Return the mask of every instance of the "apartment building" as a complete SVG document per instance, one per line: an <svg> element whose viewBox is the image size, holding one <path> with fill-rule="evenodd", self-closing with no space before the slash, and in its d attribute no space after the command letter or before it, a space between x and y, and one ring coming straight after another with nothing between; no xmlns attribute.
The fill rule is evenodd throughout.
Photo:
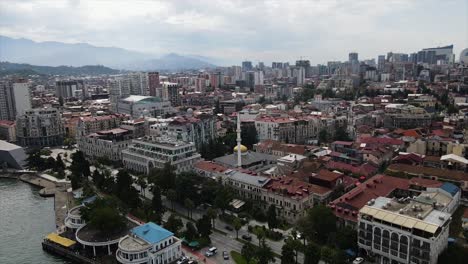
<svg viewBox="0 0 468 264"><path fill-rule="evenodd" d="M87 158L92 160L98 158L104 158L108 159L112 161L120 161L122 157L122 150L126 149L131 141L132 136L132 132L128 130L120 128L114 128L114 129L99 131L85 136L80 138L78 142L78 149L84 153Z"/></svg>
<svg viewBox="0 0 468 264"><path fill-rule="evenodd" d="M194 143L189 143L166 137L151 137L149 136L138 139L133 139L128 148L122 151L122 161L125 168L134 171L147 174L154 168L163 168L166 163L170 163L174 167L176 173L193 170L193 164L202 159L200 155L196 150Z"/></svg>
<svg viewBox="0 0 468 264"><path fill-rule="evenodd" d="M107 130L119 127L123 121L129 120L130 116L125 114L111 114L113 115L98 116L80 117L78 122L77 129L77 138L96 132L100 131Z"/></svg>
<svg viewBox="0 0 468 264"><path fill-rule="evenodd" d="M360 249L374 256L377 263L405 263L436 264L439 256L447 246L452 210L448 209L448 205L455 203L455 195L460 193L459 189L451 184L444 184L439 191L425 192L418 196L395 198L380 197L371 200L359 211L358 220L358 245Z"/></svg>
<svg viewBox="0 0 468 264"><path fill-rule="evenodd" d="M17 126L17 141L19 145L31 147L41 147L61 145L63 144L64 134L64 130L60 112L54 108L35 108L37 109L28 110L23 114L18 116L16 124Z"/></svg>

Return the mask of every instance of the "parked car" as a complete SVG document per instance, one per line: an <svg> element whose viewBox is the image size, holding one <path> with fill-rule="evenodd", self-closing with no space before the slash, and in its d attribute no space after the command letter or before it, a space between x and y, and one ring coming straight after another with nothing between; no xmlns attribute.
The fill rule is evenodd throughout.
<svg viewBox="0 0 468 264"><path fill-rule="evenodd" d="M248 234L245 234L240 237L245 240L250 241L252 240L252 236Z"/></svg>
<svg viewBox="0 0 468 264"><path fill-rule="evenodd" d="M226 230L233 231L234 230L231 226L227 225L225 227Z"/></svg>
<svg viewBox="0 0 468 264"><path fill-rule="evenodd" d="M364 262L364 258L360 257L357 257L353 262L353 264L360 264Z"/></svg>
<svg viewBox="0 0 468 264"><path fill-rule="evenodd" d="M209 257L213 256L217 253L217 249L216 247L212 247L210 248L205 252L205 256Z"/></svg>
<svg viewBox="0 0 468 264"><path fill-rule="evenodd" d="M229 255L227 251L223 251L223 259L225 260L229 260Z"/></svg>
<svg viewBox="0 0 468 264"><path fill-rule="evenodd" d="M175 263L178 264L187 264L189 262L189 258L185 256L183 256Z"/></svg>

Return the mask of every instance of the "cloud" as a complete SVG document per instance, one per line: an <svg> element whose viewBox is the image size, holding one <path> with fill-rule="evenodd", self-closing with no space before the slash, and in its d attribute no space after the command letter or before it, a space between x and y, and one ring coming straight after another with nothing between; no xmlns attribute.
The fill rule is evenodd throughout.
<svg viewBox="0 0 468 264"><path fill-rule="evenodd" d="M42 0L15 1L0 1L0 34L16 37L22 37L40 41L84 42L102 46L115 46L157 54L173 52L185 54L196 54L220 58L227 63L238 63L246 58L255 61L293 61L301 56L311 60L311 64L324 63L329 60L345 60L349 51L358 51L361 58L375 57L388 51L403 52L412 52L422 48L436 45L455 44L456 50L462 50L468 41L467 25L468 7L465 0L438 1L434 0L293 0L288 1L266 0L203 0L187 1L183 0L167 1L72 0L68 1Z"/></svg>

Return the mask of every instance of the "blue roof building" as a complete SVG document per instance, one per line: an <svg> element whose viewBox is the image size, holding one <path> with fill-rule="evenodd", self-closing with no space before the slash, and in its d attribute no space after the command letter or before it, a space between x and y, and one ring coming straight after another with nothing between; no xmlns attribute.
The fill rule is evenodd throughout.
<svg viewBox="0 0 468 264"><path fill-rule="evenodd" d="M150 222L143 225L133 228L130 233L119 241L118 249L116 254L117 262L124 264L141 264L145 263L158 264L165 264L174 262L182 256L181 245L181 240L175 237L173 233L154 223Z"/></svg>

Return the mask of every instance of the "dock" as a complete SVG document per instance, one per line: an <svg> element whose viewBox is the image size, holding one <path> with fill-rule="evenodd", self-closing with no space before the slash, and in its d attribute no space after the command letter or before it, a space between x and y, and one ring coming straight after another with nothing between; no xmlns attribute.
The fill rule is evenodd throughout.
<svg viewBox="0 0 468 264"><path fill-rule="evenodd" d="M95 260L91 259L79 254L79 253L74 251L67 248L65 248L50 242L46 240L45 239L42 243L42 247L44 251L57 255L61 256L70 260L76 263L92 264L96 264L101 263Z"/></svg>

